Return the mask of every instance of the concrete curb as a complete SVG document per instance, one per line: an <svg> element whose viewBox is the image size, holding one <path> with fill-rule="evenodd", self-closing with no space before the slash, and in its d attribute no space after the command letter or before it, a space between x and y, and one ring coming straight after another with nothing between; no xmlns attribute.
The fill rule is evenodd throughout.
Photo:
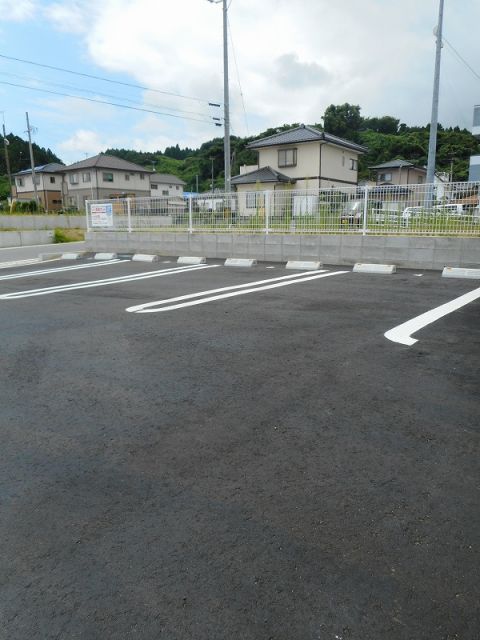
<svg viewBox="0 0 480 640"><path fill-rule="evenodd" d="M442 277L451 278L479 279L480 279L480 269L467 268L463 268L445 267L442 273Z"/></svg>
<svg viewBox="0 0 480 640"><path fill-rule="evenodd" d="M116 259L117 257L117 253L111 253L101 252L99 253L95 253L94 258L96 260L107 260Z"/></svg>
<svg viewBox="0 0 480 640"><path fill-rule="evenodd" d="M353 272L358 273L366 273L373 274L390 275L396 273L396 265L388 264L378 264L360 263L356 263L353 268Z"/></svg>
<svg viewBox="0 0 480 640"><path fill-rule="evenodd" d="M63 253L61 256L62 259L67 260L74 260L82 258L86 256L88 252L84 251L85 252L79 252Z"/></svg>
<svg viewBox="0 0 480 640"><path fill-rule="evenodd" d="M285 269L309 270L318 270L323 266L322 262L318 261L303 261L289 260L286 264Z"/></svg>
<svg viewBox="0 0 480 640"><path fill-rule="evenodd" d="M178 264L191 265L205 264L206 262L206 258L204 257L188 256L179 256L177 262Z"/></svg>
<svg viewBox="0 0 480 640"><path fill-rule="evenodd" d="M241 258L226 258L224 265L226 267L252 267L257 265L257 260L253 259Z"/></svg>
<svg viewBox="0 0 480 640"><path fill-rule="evenodd" d="M131 259L134 261L146 262L150 263L157 262L159 261L159 257L158 255L148 254L142 254L138 253L140 254L134 254Z"/></svg>

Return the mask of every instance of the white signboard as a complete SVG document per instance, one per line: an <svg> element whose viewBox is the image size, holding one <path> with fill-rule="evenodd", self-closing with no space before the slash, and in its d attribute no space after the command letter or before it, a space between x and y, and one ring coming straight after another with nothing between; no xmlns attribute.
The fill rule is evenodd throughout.
<svg viewBox="0 0 480 640"><path fill-rule="evenodd" d="M104 204L90 204L91 224L92 227L113 227L113 203L108 203Z"/></svg>

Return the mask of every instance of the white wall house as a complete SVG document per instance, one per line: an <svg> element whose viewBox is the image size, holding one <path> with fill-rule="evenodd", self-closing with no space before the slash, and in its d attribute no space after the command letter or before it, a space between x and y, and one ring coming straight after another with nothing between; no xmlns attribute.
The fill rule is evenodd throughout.
<svg viewBox="0 0 480 640"><path fill-rule="evenodd" d="M50 164L35 167L35 182L38 196L41 206L47 211L56 211L62 209L62 184L64 165L57 163L48 163ZM26 169L14 174L16 198L23 201L35 200L35 191L31 169Z"/></svg>
<svg viewBox="0 0 480 640"><path fill-rule="evenodd" d="M100 154L68 166L64 168L64 200L67 206L84 209L86 200L110 199L132 197L150 197L150 176L152 172L139 165L116 157L103 154Z"/></svg>
<svg viewBox="0 0 480 640"><path fill-rule="evenodd" d="M173 196L183 197L183 191L186 183L175 175L169 174L152 173L150 176L150 195L153 197L175 197Z"/></svg>
<svg viewBox="0 0 480 640"><path fill-rule="evenodd" d="M291 203L287 194L282 195L278 192L306 190L333 189L356 186L358 182L358 159L367 149L360 145L305 125L301 126L253 141L246 147L258 152L258 166L250 171L242 171L239 175L232 178L232 185L237 189L239 211L241 215L257 215L262 212L265 206L261 191L275 191L275 206L289 208L300 215L304 215L314 210L316 204L314 196L294 194Z"/></svg>
<svg viewBox="0 0 480 640"><path fill-rule="evenodd" d="M343 186L355 186L358 182L358 157L366 151L365 147L349 141L308 126L303 125L252 142L246 147L258 152L258 166L255 170L241 174L232 178L232 184L240 191L254 187L260 189L283 189L287 186L298 190L326 188L335 188Z"/></svg>

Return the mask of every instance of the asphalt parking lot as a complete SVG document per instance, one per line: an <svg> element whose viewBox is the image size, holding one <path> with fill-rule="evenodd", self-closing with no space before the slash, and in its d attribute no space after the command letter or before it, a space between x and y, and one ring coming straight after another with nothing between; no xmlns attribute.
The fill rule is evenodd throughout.
<svg viewBox="0 0 480 640"><path fill-rule="evenodd" d="M479 281L442 279L438 272L402 271L392 276L356 274L343 267L326 267L320 272L287 272L281 265L263 264L251 269L230 269L213 260L207 266L178 268L173 258L158 263L58 261L0 269L1 405L0 638L7 640L43 639L296 640L470 640L478 639L478 468L480 297L419 330L411 347L391 341L384 334L399 325L478 288Z"/></svg>

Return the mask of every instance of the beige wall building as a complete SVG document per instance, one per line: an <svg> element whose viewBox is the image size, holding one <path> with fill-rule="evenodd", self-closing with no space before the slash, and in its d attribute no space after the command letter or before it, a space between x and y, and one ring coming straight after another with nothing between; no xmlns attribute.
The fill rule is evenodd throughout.
<svg viewBox="0 0 480 640"><path fill-rule="evenodd" d="M175 197L173 196L183 197L183 190L186 183L175 175L171 174L152 173L150 176L150 195L153 197Z"/></svg>
<svg viewBox="0 0 480 640"><path fill-rule="evenodd" d="M40 204L46 211L57 211L62 209L62 184L64 165L57 163L50 163L35 168L35 180L37 193ZM35 200L35 192L32 173L31 169L27 169L14 174L16 199L23 201Z"/></svg>
<svg viewBox="0 0 480 640"><path fill-rule="evenodd" d="M376 172L376 185L396 185L419 184L425 183L426 175L426 169L416 166L412 163L401 159L395 159L395 160L383 163L379 165L369 167L372 171Z"/></svg>
<svg viewBox="0 0 480 640"><path fill-rule="evenodd" d="M100 154L68 166L64 168L64 176L63 191L65 205L81 210L85 209L85 201L90 200L110 199L132 197L150 197L150 176L152 172L139 165L116 157L103 154Z"/></svg>
<svg viewBox="0 0 480 640"><path fill-rule="evenodd" d="M247 186L263 189L283 189L287 181L297 190L328 188L339 188L343 186L356 186L358 182L358 157L366 151L365 147L308 126L302 126L254 141L248 145L249 149L258 151L259 156L257 169L232 178L232 184L242 191ZM264 180L266 174L262 171L267 168L284 176L282 180L274 181L270 172L268 181Z"/></svg>

